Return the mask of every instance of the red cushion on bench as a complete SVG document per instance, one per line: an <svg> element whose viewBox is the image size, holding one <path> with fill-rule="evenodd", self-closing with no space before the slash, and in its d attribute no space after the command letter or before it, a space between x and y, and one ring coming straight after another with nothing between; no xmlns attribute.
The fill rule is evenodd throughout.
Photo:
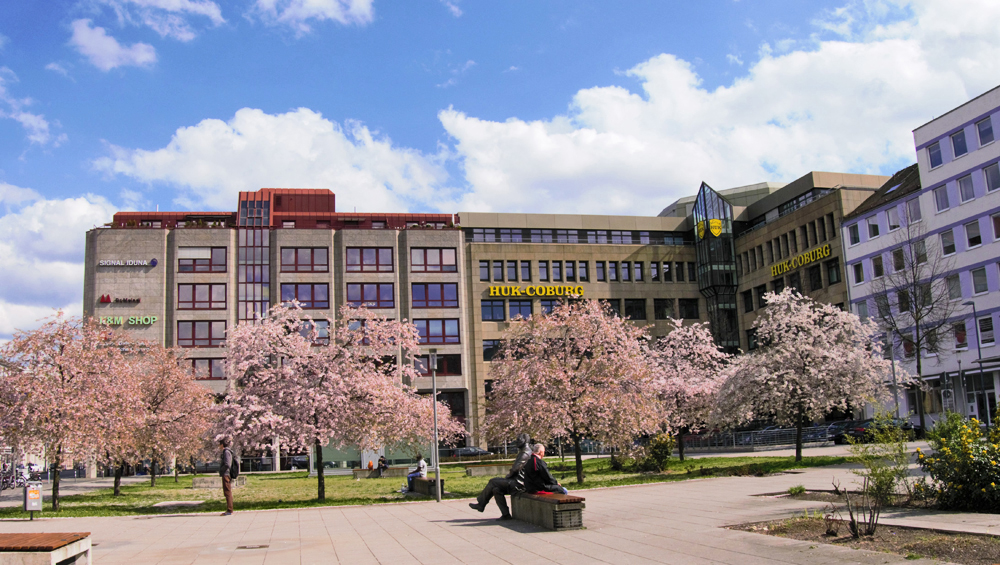
<svg viewBox="0 0 1000 565"><path fill-rule="evenodd" d="M517 495L531 499L553 504L564 504L585 502L585 498L571 495L564 495L560 493L539 492L537 493L522 493Z"/></svg>

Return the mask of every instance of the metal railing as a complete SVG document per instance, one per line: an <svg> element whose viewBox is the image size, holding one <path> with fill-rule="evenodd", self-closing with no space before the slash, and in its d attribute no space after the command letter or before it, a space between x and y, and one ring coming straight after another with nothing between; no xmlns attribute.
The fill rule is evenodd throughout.
<svg viewBox="0 0 1000 565"><path fill-rule="evenodd" d="M764 449L777 447L794 446L796 439L796 428L782 428L777 429L736 432L721 432L706 434L699 434L684 436L685 450L694 449L700 449L711 450L716 449L747 450ZM828 431L828 426L802 428L802 438L803 444L829 443L832 439Z"/></svg>

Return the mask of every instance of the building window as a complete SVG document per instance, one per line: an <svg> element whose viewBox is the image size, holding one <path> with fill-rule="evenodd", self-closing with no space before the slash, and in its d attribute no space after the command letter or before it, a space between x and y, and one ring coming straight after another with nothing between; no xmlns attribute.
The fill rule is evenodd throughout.
<svg viewBox="0 0 1000 565"><path fill-rule="evenodd" d="M521 229L500 229L500 238L501 242L506 243L521 243L523 236Z"/></svg>
<svg viewBox="0 0 1000 565"><path fill-rule="evenodd" d="M565 280L569 282L576 282L576 276L575 261L565 261Z"/></svg>
<svg viewBox="0 0 1000 565"><path fill-rule="evenodd" d="M986 317L978 319L979 339L981 345L985 346L994 344L995 340L994 331L994 327L992 317Z"/></svg>
<svg viewBox="0 0 1000 565"><path fill-rule="evenodd" d="M858 224L853 224L848 227L850 244L853 245L860 243L860 235L859 228Z"/></svg>
<svg viewBox="0 0 1000 565"><path fill-rule="evenodd" d="M950 229L941 233L940 236L942 251L943 255L946 256L956 253L956 249L953 231Z"/></svg>
<svg viewBox="0 0 1000 565"><path fill-rule="evenodd" d="M393 252L392 248L370 248L348 247L346 251L346 272L393 272Z"/></svg>
<svg viewBox="0 0 1000 565"><path fill-rule="evenodd" d="M298 300L300 307L304 309L322 309L329 308L328 284L281 284L281 298L282 302L290 302L294 300Z"/></svg>
<svg viewBox="0 0 1000 565"><path fill-rule="evenodd" d="M754 310L753 295L752 291L748 290L741 293L744 304L744 312L751 312Z"/></svg>
<svg viewBox="0 0 1000 565"><path fill-rule="evenodd" d="M842 281L841 271L839 264L839 258L838 258L825 262L824 264L826 268L827 274L828 285L836 284Z"/></svg>
<svg viewBox="0 0 1000 565"><path fill-rule="evenodd" d="M680 262L675 262L675 270L676 278L677 282L684 282L685 278L684 277L684 263Z"/></svg>
<svg viewBox="0 0 1000 565"><path fill-rule="evenodd" d="M957 182L959 190L960 199L963 204L975 198L975 196L971 174L966 176L959 178Z"/></svg>
<svg viewBox="0 0 1000 565"><path fill-rule="evenodd" d="M483 300L481 303L481 312L483 321L505 321L504 300Z"/></svg>
<svg viewBox="0 0 1000 565"><path fill-rule="evenodd" d="M696 269L696 264L693 262L687 262L688 274L688 281L693 282L697 282Z"/></svg>
<svg viewBox="0 0 1000 565"><path fill-rule="evenodd" d="M322 248L281 248L281 272L328 272L328 249L324 247Z"/></svg>
<svg viewBox="0 0 1000 565"><path fill-rule="evenodd" d="M868 306L867 301L863 301L856 304L857 315L861 321L867 320L868 316Z"/></svg>
<svg viewBox="0 0 1000 565"><path fill-rule="evenodd" d="M178 284L178 309L226 309L226 284Z"/></svg>
<svg viewBox="0 0 1000 565"><path fill-rule="evenodd" d="M496 242L496 233L495 229L473 228L473 242ZM420 225L415 223L413 227L417 227ZM409 223L406 227L410 227Z"/></svg>
<svg viewBox="0 0 1000 565"><path fill-rule="evenodd" d="M980 147L990 143L994 140L994 136L990 117L988 117L976 124L978 134Z"/></svg>
<svg viewBox="0 0 1000 565"><path fill-rule="evenodd" d="M512 282L517 280L517 261L506 261L507 280Z"/></svg>
<svg viewBox="0 0 1000 565"><path fill-rule="evenodd" d="M226 321L178 321L177 347L220 347L225 345Z"/></svg>
<svg viewBox="0 0 1000 565"><path fill-rule="evenodd" d="M633 280L636 282L643 282L644 278L643 272L644 270L644 263L638 261L633 263Z"/></svg>
<svg viewBox="0 0 1000 565"><path fill-rule="evenodd" d="M604 301L608 306L612 312L615 317L621 317L621 308L619 299L605 299Z"/></svg>
<svg viewBox="0 0 1000 565"><path fill-rule="evenodd" d="M921 220L922 216L919 203L919 198L910 199L906 204L908 220L908 224L912 224Z"/></svg>
<svg viewBox="0 0 1000 565"><path fill-rule="evenodd" d="M532 243L552 243L553 239L552 230L547 230L531 229L531 239Z"/></svg>
<svg viewBox="0 0 1000 565"><path fill-rule="evenodd" d="M864 275L863 264L861 262L853 264L852 266L854 274L854 283L857 284L864 282Z"/></svg>
<svg viewBox="0 0 1000 565"><path fill-rule="evenodd" d="M968 345L966 325L964 321L960 322L952 323L952 331L954 338L954 345L957 350L967 349Z"/></svg>
<svg viewBox="0 0 1000 565"><path fill-rule="evenodd" d="M873 278L881 278L884 274L883 258L880 256L876 256L871 259L872 265Z"/></svg>
<svg viewBox="0 0 1000 565"><path fill-rule="evenodd" d="M827 239L826 228L823 216L816 219L816 227L818 239L819 242L825 242Z"/></svg>
<svg viewBox="0 0 1000 565"><path fill-rule="evenodd" d="M817 222L813 221L808 224L809 234L810 239L812 245L816 245L819 241L817 238L817 230L816 223Z"/></svg>
<svg viewBox="0 0 1000 565"><path fill-rule="evenodd" d="M811 292L822 289L823 286L821 266L817 265L809 268L808 271L808 275Z"/></svg>
<svg viewBox="0 0 1000 565"><path fill-rule="evenodd" d="M371 225L372 229L386 229L387 226L385 221L376 221L372 220ZM318 222L317 225L318 228L324 228L328 229L330 227L329 222Z"/></svg>
<svg viewBox="0 0 1000 565"><path fill-rule="evenodd" d="M968 152L968 148L964 129L952 135L951 137L955 158L959 157L966 154Z"/></svg>
<svg viewBox="0 0 1000 565"><path fill-rule="evenodd" d="M182 247L178 249L178 272L226 272L227 268L227 251L225 247Z"/></svg>
<svg viewBox="0 0 1000 565"><path fill-rule="evenodd" d="M625 313L625 317L634 320L647 320L646 311L646 303L645 299L624 299Z"/></svg>
<svg viewBox="0 0 1000 565"><path fill-rule="evenodd" d="M194 359L185 359L180 362L190 368L191 374L198 380L218 380L225 379L223 367L223 359L219 358L196 358Z"/></svg>
<svg viewBox="0 0 1000 565"><path fill-rule="evenodd" d="M480 281L490 281L489 261L479 261L479 265Z"/></svg>
<svg viewBox="0 0 1000 565"><path fill-rule="evenodd" d="M495 356L499 353L501 340L483 340L483 355L484 361L488 362L493 360Z"/></svg>
<svg viewBox="0 0 1000 565"><path fill-rule="evenodd" d="M894 272L902 271L905 267L905 255L903 249L899 248L892 251L891 254L893 261L893 268Z"/></svg>
<svg viewBox="0 0 1000 565"><path fill-rule="evenodd" d="M768 241L766 244L766 253L765 257L768 263L773 263L776 259L774 255L774 246L772 241ZM757 265L756 254L755 252L751 252L752 257L753 261L753 268L756 269Z"/></svg>
<svg viewBox="0 0 1000 565"><path fill-rule="evenodd" d="M1000 214L995 214L992 216L992 220L994 235L994 240L1000 240Z"/></svg>
<svg viewBox="0 0 1000 565"><path fill-rule="evenodd" d="M609 271L609 281L614 282L618 280L618 264L615 260L608 263Z"/></svg>
<svg viewBox="0 0 1000 565"><path fill-rule="evenodd" d="M286 220L282 221L282 228L285 229L294 229L296 226L296 222L293 220Z"/></svg>
<svg viewBox="0 0 1000 565"><path fill-rule="evenodd" d="M780 294L784 290L785 286L785 281L783 277L780 277L772 281L772 291L776 294Z"/></svg>
<svg viewBox="0 0 1000 565"><path fill-rule="evenodd" d="M631 266L630 262L626 261L621 263L621 281L626 282L630 280Z"/></svg>
<svg viewBox="0 0 1000 565"><path fill-rule="evenodd" d="M940 148L940 144L937 142L927 147L926 149L931 169L935 168L939 166L943 163L942 156Z"/></svg>
<svg viewBox="0 0 1000 565"><path fill-rule="evenodd" d="M973 287L974 295L982 294L988 292L988 286L987 275L985 267L981 267L971 271L973 282Z"/></svg>
<svg viewBox="0 0 1000 565"><path fill-rule="evenodd" d="M460 343L459 330L459 319L416 319L412 321L417 328L420 339L419 344L455 344Z"/></svg>
<svg viewBox="0 0 1000 565"><path fill-rule="evenodd" d="M918 265L926 263L928 261L928 257L926 247L926 240L918 240L913 243L913 247L912 249L915 256L915 260Z"/></svg>
<svg viewBox="0 0 1000 565"><path fill-rule="evenodd" d="M350 306L357 307L363 306L369 308L395 308L393 283L347 283L347 301Z"/></svg>
<svg viewBox="0 0 1000 565"><path fill-rule="evenodd" d="M887 210L886 214L887 218L888 228L890 232L899 229L900 225L899 212L897 207L893 206Z"/></svg>
<svg viewBox="0 0 1000 565"><path fill-rule="evenodd" d="M654 318L657 320L666 320L675 318L674 303L674 299L654 299Z"/></svg>
<svg viewBox="0 0 1000 565"><path fill-rule="evenodd" d="M749 352L758 348L757 332L756 329L751 329L746 330L746 334L748 350Z"/></svg>
<svg viewBox="0 0 1000 565"><path fill-rule="evenodd" d="M801 276L799 271L797 271L788 275L788 283L791 288L800 293L802 292Z"/></svg>
<svg viewBox="0 0 1000 565"><path fill-rule="evenodd" d="M1000 188L1000 163L993 163L983 169L984 177L986 186L988 193Z"/></svg>
<svg viewBox="0 0 1000 565"><path fill-rule="evenodd" d="M560 304L560 300L549 299L540 300L540 312L545 315L549 314Z"/></svg>
<svg viewBox="0 0 1000 565"><path fill-rule="evenodd" d="M461 359L461 354L437 354L437 366L434 372L439 376L458 376L462 374ZM432 374L429 355L414 356L414 367L420 376L431 376Z"/></svg>
<svg viewBox="0 0 1000 565"><path fill-rule="evenodd" d="M459 306L458 301L458 287L457 283L414 283L412 286L412 308L456 308Z"/></svg>
<svg viewBox="0 0 1000 565"><path fill-rule="evenodd" d="M410 248L411 272L457 272L457 263L456 250L453 248Z"/></svg>
<svg viewBox="0 0 1000 565"><path fill-rule="evenodd" d="M589 282L588 267L588 261L580 261L578 264L578 277L580 282Z"/></svg>
<svg viewBox="0 0 1000 565"><path fill-rule="evenodd" d="M766 305L766 301L764 297L767 291L767 286L763 284L755 287L754 291L756 295L756 302L758 308L762 308Z"/></svg>
<svg viewBox="0 0 1000 565"><path fill-rule="evenodd" d="M650 282L659 282L659 261L650 261ZM738 272L739 271L743 260L739 258L737 265Z"/></svg>
<svg viewBox="0 0 1000 565"><path fill-rule="evenodd" d="M873 239L879 237L879 227L876 215L866 219L868 228L869 239Z"/></svg>
<svg viewBox="0 0 1000 565"><path fill-rule="evenodd" d="M982 243L982 239L978 220L975 220L964 225L965 232L967 237L968 249L974 248L980 246Z"/></svg>
<svg viewBox="0 0 1000 565"><path fill-rule="evenodd" d="M962 292L959 274L952 274L945 278L946 285L948 292L949 300L957 300L962 298Z"/></svg>
<svg viewBox="0 0 1000 565"><path fill-rule="evenodd" d="M539 281L549 281L549 261L538 261L539 269Z"/></svg>
<svg viewBox="0 0 1000 565"><path fill-rule="evenodd" d="M673 278L671 267L671 262L662 262L662 272L663 282L672 282Z"/></svg>
<svg viewBox="0 0 1000 565"><path fill-rule="evenodd" d="M511 300L509 303L509 315L512 320L518 317L518 316L524 319L530 318L532 314L532 300Z"/></svg>
<svg viewBox="0 0 1000 565"><path fill-rule="evenodd" d="M909 291L902 290L897 292L898 308L900 312L907 312L911 311L911 305L912 307Z"/></svg>
<svg viewBox="0 0 1000 565"><path fill-rule="evenodd" d="M521 281L525 282L532 281L531 276L530 261L520 261L520 275Z"/></svg>
<svg viewBox="0 0 1000 565"><path fill-rule="evenodd" d="M318 321L310 321L304 320L300 326L299 333L304 339L311 339L313 345L329 345L329 321L324 320ZM315 330L315 336L311 338L314 328Z"/></svg>
<svg viewBox="0 0 1000 565"><path fill-rule="evenodd" d="M596 280L599 282L606 282L605 262L601 261L595 262L596 274Z"/></svg>
<svg viewBox="0 0 1000 565"><path fill-rule="evenodd" d="M679 305L679 311L681 319L700 319L699 308L699 298L689 299L682 298L678 299Z"/></svg>
<svg viewBox="0 0 1000 565"><path fill-rule="evenodd" d="M937 211L940 212L944 211L950 208L950 205L946 186L941 186L933 190Z"/></svg>
<svg viewBox="0 0 1000 565"><path fill-rule="evenodd" d="M912 333L902 335L902 348L904 352L904 356L907 358L911 358L915 357L916 351L915 344L913 340Z"/></svg>
<svg viewBox="0 0 1000 565"><path fill-rule="evenodd" d="M503 261L492 261L492 271L493 281L499 282L504 280L503 275Z"/></svg>
<svg viewBox="0 0 1000 565"><path fill-rule="evenodd" d="M563 281L562 272L562 261L553 261L551 266L552 268L552 281L559 282Z"/></svg>

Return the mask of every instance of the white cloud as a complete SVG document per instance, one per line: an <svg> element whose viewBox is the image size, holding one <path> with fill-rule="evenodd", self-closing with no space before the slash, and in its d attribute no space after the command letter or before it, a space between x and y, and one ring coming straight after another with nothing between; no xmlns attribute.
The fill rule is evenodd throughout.
<svg viewBox="0 0 1000 565"><path fill-rule="evenodd" d="M60 64L55 62L51 62L45 66L45 69L55 72L64 76L68 77L68 70L64 66Z"/></svg>
<svg viewBox="0 0 1000 565"><path fill-rule="evenodd" d="M109 71L114 68L122 66L148 66L156 62L156 52L153 46L140 42L135 43L127 47L123 46L114 38L108 34L104 28L93 26L91 19L79 19L72 22L73 32L70 43L95 66L104 71Z"/></svg>
<svg viewBox="0 0 1000 565"><path fill-rule="evenodd" d="M744 76L718 88L706 89L692 64L666 53L640 63L626 73L641 85L641 95L620 87L596 87L577 91L566 114L532 122L513 117L503 122L481 119L451 108L438 114L445 129L453 140L470 188L459 204L462 209L536 211L540 202L557 202L564 212L647 214L697 190L702 179L718 189L767 180L789 181L813 169L865 173L886 172L915 160L911 129L995 86L1000 72L1000 41L993 24L1000 19L1000 3L990 0L971 1L959 11L951 3L928 0L899 0L892 2L853 3L832 15L807 50L801 49L776 55L765 45ZM822 38L836 31L835 39Z"/></svg>
<svg viewBox="0 0 1000 565"><path fill-rule="evenodd" d="M50 143L54 146L58 146L67 139L66 134L53 134L51 130L51 124L45 119L44 115L30 112L26 109L35 102L29 97L19 98L11 95L7 85L18 81L16 74L7 67L0 67L0 118L12 119L20 124L25 131L29 140L33 143L44 146Z"/></svg>
<svg viewBox="0 0 1000 565"><path fill-rule="evenodd" d="M8 210L0 219L0 272L4 272L4 284L0 286L0 338L7 337L16 329L30 329L36 326L37 320L52 314L54 308L62 308L73 316L82 313L85 232L112 219L115 209L104 197L90 195L64 199L43 199L33 190L0 183L0 199Z"/></svg>
<svg viewBox="0 0 1000 565"><path fill-rule="evenodd" d="M457 18L463 15L463 11L461 9L457 4L457 0L454 2L447 0L440 0L442 4L446 6L452 15Z"/></svg>
<svg viewBox="0 0 1000 565"><path fill-rule="evenodd" d="M731 64L734 64L739 66L743 66L744 62L738 55L732 54L727 54L726 57L727 61Z"/></svg>
<svg viewBox="0 0 1000 565"><path fill-rule="evenodd" d="M186 207L231 210L239 192L263 187L330 188L337 194L338 209L366 211L405 211L415 202L431 203L441 191L446 175L436 156L426 156L417 151L394 147L390 141L357 122L347 122L343 127L308 109L299 109L274 116L257 109L243 108L229 122L209 118L193 126L178 129L167 147L154 150L112 148L112 155L95 162L97 169L113 174L120 174L148 183L166 183L179 189L178 203Z"/></svg>
<svg viewBox="0 0 1000 565"><path fill-rule="evenodd" d="M373 20L373 0L255 0L254 11L267 23L274 25L287 25L300 34L311 32L311 21L333 21L345 25L366 25Z"/></svg>
<svg viewBox="0 0 1000 565"><path fill-rule="evenodd" d="M190 41L196 37L195 30L190 20L194 17L206 18L214 27L226 23L219 5L209 0L98 0L103 4L107 5L115 12L120 23L145 26L152 29L162 37L169 37L182 41Z"/></svg>

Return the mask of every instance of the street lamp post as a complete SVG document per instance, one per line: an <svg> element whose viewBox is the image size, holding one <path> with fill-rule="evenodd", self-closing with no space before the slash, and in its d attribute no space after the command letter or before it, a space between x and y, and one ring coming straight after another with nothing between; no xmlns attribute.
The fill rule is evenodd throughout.
<svg viewBox="0 0 1000 565"><path fill-rule="evenodd" d="M898 389L897 378L895 368L894 349L891 343L888 345L889 349L891 362L892 374L893 392L895 407L895 416L898 420L900 416Z"/></svg>
<svg viewBox="0 0 1000 565"><path fill-rule="evenodd" d="M441 472L439 452L438 431L437 406L437 391L436 382L437 354L436 349L429 349L430 355L429 361L432 374L432 396L433 418L433 449L435 469L435 493L437 502L441 502L441 485L440 478Z"/></svg>
<svg viewBox="0 0 1000 565"><path fill-rule="evenodd" d="M975 391L976 399L977 415L979 410L979 395L982 394L985 402L985 388L983 383L982 368L981 338L979 328L977 310L973 301L967 301L962 304L973 308L973 324L976 330L977 350L979 368L978 379L980 391ZM986 419L988 426L990 418L988 405ZM979 415L982 420L982 414Z"/></svg>

